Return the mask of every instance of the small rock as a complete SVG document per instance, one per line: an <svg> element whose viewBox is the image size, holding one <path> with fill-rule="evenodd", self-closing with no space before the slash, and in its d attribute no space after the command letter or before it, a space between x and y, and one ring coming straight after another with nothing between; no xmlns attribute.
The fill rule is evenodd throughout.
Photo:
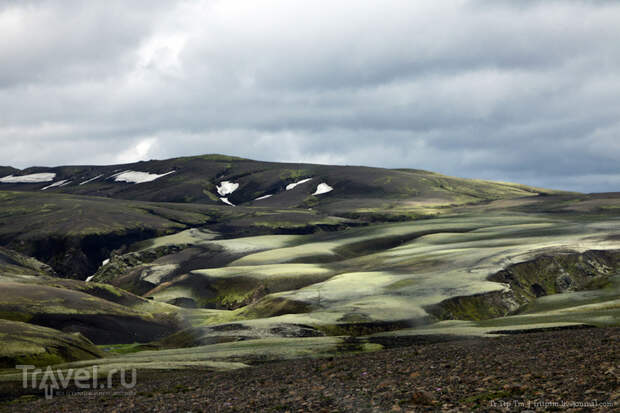
<svg viewBox="0 0 620 413"><path fill-rule="evenodd" d="M448 377L448 381L452 383L459 383L461 382L461 378L459 376L455 375Z"/></svg>
<svg viewBox="0 0 620 413"><path fill-rule="evenodd" d="M431 405L435 404L436 400L432 393L429 392L424 390L416 390L412 395L411 401L415 404L422 405Z"/></svg>
<svg viewBox="0 0 620 413"><path fill-rule="evenodd" d="M390 382L388 380L384 380L386 381L383 381L377 385L376 389L380 389L391 386L390 385Z"/></svg>
<svg viewBox="0 0 620 413"><path fill-rule="evenodd" d="M511 383L503 386L503 390L509 391L513 393L521 393L527 390L527 386L524 385L520 383Z"/></svg>

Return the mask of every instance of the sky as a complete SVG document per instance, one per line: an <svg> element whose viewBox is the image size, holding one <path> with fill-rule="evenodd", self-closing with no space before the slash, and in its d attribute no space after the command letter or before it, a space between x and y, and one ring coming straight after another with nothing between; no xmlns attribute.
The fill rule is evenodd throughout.
<svg viewBox="0 0 620 413"><path fill-rule="evenodd" d="M17 167L121 163L218 152L260 160L425 169L456 176L517 182L544 187L589 192L620 191L620 1L397 0L299 0L113 1L0 1L0 164Z"/></svg>

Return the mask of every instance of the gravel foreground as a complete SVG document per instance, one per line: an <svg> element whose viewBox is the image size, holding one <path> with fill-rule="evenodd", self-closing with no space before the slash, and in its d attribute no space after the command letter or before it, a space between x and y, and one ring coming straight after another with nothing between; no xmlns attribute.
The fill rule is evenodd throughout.
<svg viewBox="0 0 620 413"><path fill-rule="evenodd" d="M137 385L130 390L119 387L96 392L82 391L45 400L42 396L11 394L6 385L0 389L5 401L0 404L1 412L182 412L400 412L447 411L451 412L486 411L499 412L528 411L607 412L620 411L620 328L592 328L517 334L499 337L417 345L331 359L310 359L271 363L231 372L211 372L200 370L138 372Z"/></svg>

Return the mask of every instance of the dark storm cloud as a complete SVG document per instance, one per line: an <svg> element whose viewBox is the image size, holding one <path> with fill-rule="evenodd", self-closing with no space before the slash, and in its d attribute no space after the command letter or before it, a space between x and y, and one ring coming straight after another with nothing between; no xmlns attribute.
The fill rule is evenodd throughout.
<svg viewBox="0 0 620 413"><path fill-rule="evenodd" d="M213 0L200 2L0 2L0 163L22 167L34 164L107 163L217 152L259 159L422 168L460 176L516 181L541 186L588 191L618 190L620 186L620 120L620 50L616 45L620 35L620 6L616 2L554 1L469 1L415 2L395 0L322 2Z"/></svg>

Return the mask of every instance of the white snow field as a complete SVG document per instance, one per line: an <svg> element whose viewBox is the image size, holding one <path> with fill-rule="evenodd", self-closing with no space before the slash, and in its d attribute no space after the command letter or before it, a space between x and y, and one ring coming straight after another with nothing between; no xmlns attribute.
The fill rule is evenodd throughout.
<svg viewBox="0 0 620 413"><path fill-rule="evenodd" d="M79 186L89 183L97 179L102 177L104 175L97 175L96 177L89 179L80 183Z"/></svg>
<svg viewBox="0 0 620 413"><path fill-rule="evenodd" d="M334 189L326 183L320 183L317 187L316 191L312 194L314 195L318 195L330 192Z"/></svg>
<svg viewBox="0 0 620 413"><path fill-rule="evenodd" d="M218 187L217 185L217 190L219 194L223 197L227 195L231 194L239 187L239 183L236 183L228 181L222 181Z"/></svg>
<svg viewBox="0 0 620 413"><path fill-rule="evenodd" d="M286 188L287 191L290 190L294 189L295 187L301 184L308 182L314 178L307 178L294 183L292 183L287 185Z"/></svg>
<svg viewBox="0 0 620 413"><path fill-rule="evenodd" d="M56 187L60 187L68 185L70 182L71 184L71 180L62 180L53 183L43 188L41 188L41 190L45 190Z"/></svg>
<svg viewBox="0 0 620 413"><path fill-rule="evenodd" d="M273 196L273 194L270 194L266 195L256 198L255 201L261 200L269 198Z"/></svg>
<svg viewBox="0 0 620 413"><path fill-rule="evenodd" d="M20 176L15 176L11 175L0 178L0 183L35 183L52 182L56 175L55 173L35 173L37 174L32 174Z"/></svg>
<svg viewBox="0 0 620 413"><path fill-rule="evenodd" d="M220 200L224 203L231 206L235 206L234 204L229 201L227 197L221 197Z"/></svg>
<svg viewBox="0 0 620 413"><path fill-rule="evenodd" d="M151 182L164 176L174 173L176 171L171 171L167 173L163 174L153 174L145 172L141 172L128 170L115 175L115 181L120 182L125 182L138 184L141 183Z"/></svg>

